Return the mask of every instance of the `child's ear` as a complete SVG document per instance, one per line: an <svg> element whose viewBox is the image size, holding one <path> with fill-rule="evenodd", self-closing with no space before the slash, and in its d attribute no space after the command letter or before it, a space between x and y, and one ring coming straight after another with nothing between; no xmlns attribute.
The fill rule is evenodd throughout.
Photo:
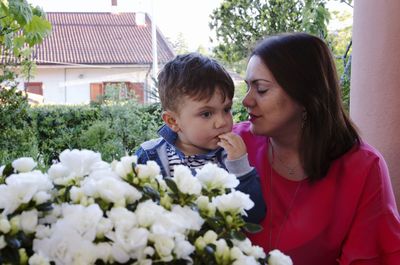
<svg viewBox="0 0 400 265"><path fill-rule="evenodd" d="M175 132L178 132L179 130L179 126L178 126L176 118L175 119L176 114L170 111L164 111L162 114L162 118L165 124Z"/></svg>

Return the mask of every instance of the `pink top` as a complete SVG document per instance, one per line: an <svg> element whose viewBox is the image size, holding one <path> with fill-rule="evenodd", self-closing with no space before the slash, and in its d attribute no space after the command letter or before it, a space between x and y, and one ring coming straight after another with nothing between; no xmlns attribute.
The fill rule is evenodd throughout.
<svg viewBox="0 0 400 265"><path fill-rule="evenodd" d="M280 250L291 257L295 265L308 265L359 264L376 265L381 264L400 265L400 218L397 209L386 164L381 155L369 145L363 143L357 148L352 149L340 158L333 162L326 177L312 185L306 180L299 182L287 180L271 169L267 158L268 138L254 135L250 132L250 122L244 122L235 125L234 131L242 136L248 149L250 163L258 170L264 198L267 204L267 216L262 222L263 232L248 235L253 243L262 246L266 252L276 248Z"/></svg>

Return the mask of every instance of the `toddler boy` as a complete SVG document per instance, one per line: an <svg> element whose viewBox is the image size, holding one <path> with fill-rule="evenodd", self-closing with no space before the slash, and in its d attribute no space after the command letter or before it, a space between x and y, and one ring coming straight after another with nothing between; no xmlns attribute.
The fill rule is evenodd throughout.
<svg viewBox="0 0 400 265"><path fill-rule="evenodd" d="M262 194L259 178L255 168L251 167L248 161L246 147L241 137L231 132L233 124L231 111L234 88L233 81L227 71L216 61L197 53L190 53L183 55L179 55L165 65L158 76L158 90L161 103L163 109L162 118L165 124L158 131L160 138L144 142L136 153L139 163L143 164L150 160L156 161L160 167L163 176L172 176L175 165L184 165L193 170L199 168L210 162L215 163L238 177L240 183L237 189L248 194L253 194L251 198L256 205L248 211L247 222L258 223L265 217L266 209Z"/></svg>

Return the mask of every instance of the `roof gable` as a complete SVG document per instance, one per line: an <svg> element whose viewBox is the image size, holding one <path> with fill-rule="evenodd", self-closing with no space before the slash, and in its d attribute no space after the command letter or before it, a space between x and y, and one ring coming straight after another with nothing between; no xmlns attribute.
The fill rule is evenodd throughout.
<svg viewBox="0 0 400 265"><path fill-rule="evenodd" d="M38 45L35 50L33 56L39 65L48 64L126 64L151 64L152 60L152 46L151 21L146 14L146 25L142 26L135 23L135 13L89 13L61 12L47 12L47 19L52 23L52 30L51 35L44 40L42 44ZM174 57L173 50L168 44L163 35L157 29L157 37L158 59L159 63L165 63Z"/></svg>

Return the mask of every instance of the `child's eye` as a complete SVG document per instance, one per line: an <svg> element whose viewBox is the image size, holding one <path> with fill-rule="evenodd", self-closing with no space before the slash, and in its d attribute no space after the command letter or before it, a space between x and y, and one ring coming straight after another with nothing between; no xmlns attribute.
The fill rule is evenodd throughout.
<svg viewBox="0 0 400 265"><path fill-rule="evenodd" d="M211 112L204 112L200 114L203 118L210 118L212 114Z"/></svg>

